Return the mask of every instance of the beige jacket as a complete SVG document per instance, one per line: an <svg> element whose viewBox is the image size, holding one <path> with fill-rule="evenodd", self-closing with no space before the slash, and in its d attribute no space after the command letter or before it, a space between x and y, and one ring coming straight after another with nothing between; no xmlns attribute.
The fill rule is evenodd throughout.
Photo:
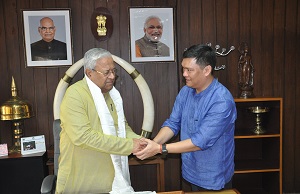
<svg viewBox="0 0 300 194"><path fill-rule="evenodd" d="M97 113L92 96L88 88L85 78L70 86L67 90L61 105L60 115L62 131L60 135L60 153L56 193L108 193L111 189L114 176L114 170L110 155L111 154L130 155L133 148L133 142L131 138L139 138L141 137L133 132L126 122L126 128L127 138L121 138L114 136L105 135L102 130L100 120ZM117 116L113 102L109 95L105 95L106 102L113 117L116 128L117 126Z"/></svg>

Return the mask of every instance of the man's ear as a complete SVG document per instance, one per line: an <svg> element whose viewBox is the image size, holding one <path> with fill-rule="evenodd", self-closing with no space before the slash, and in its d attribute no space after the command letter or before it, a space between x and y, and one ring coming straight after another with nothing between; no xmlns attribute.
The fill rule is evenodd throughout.
<svg viewBox="0 0 300 194"><path fill-rule="evenodd" d="M91 77L92 70L90 69L86 69L85 72L85 74L89 77Z"/></svg>
<svg viewBox="0 0 300 194"><path fill-rule="evenodd" d="M207 65L204 69L205 76L209 75L210 73L211 75L212 70L212 66L211 65Z"/></svg>

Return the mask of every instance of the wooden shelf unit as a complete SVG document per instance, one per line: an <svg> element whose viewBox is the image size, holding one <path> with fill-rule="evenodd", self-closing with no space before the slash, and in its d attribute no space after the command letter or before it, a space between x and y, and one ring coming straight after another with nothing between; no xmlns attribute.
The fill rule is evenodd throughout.
<svg viewBox="0 0 300 194"><path fill-rule="evenodd" d="M243 99L237 98L235 99L237 110L237 117L235 131L235 174L233 178L233 188L235 188L243 194L254 194L252 193L261 194L282 194L282 115L283 109L282 98L255 98ZM261 114L262 120L262 125L267 132L263 134L257 135L252 131L256 124L256 116L254 113L250 112L248 108L254 106L269 107L269 112Z"/></svg>

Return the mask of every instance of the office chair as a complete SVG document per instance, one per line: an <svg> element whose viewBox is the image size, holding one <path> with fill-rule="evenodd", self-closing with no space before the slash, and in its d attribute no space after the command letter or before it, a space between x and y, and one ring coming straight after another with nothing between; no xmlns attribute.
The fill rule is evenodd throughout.
<svg viewBox="0 0 300 194"><path fill-rule="evenodd" d="M56 89L53 105L53 110L54 118L53 125L54 147L54 174L46 176L44 179L41 186L41 194L54 194L55 192L56 183L58 168L58 160L60 152L59 146L60 138L60 133L61 129L60 124L60 119L59 115L61 102L65 93L65 92L71 81L74 76L83 65L83 59L81 59L74 64L65 72L65 76L61 79ZM127 73L131 75L132 79L136 82L142 97L143 102L144 114L141 136L148 138L150 138L152 132L154 121L154 107L153 98L150 90L146 82L140 73L131 65L124 60L116 56L112 55L114 61L120 65Z"/></svg>
<svg viewBox="0 0 300 194"><path fill-rule="evenodd" d="M60 133L61 129L60 124L60 119L57 119L53 121L53 127L54 145L54 173L53 175L49 175L46 177L44 179L42 183L41 190L41 194L53 194L55 193L56 181L58 169L58 159L60 152L59 146L60 138Z"/></svg>

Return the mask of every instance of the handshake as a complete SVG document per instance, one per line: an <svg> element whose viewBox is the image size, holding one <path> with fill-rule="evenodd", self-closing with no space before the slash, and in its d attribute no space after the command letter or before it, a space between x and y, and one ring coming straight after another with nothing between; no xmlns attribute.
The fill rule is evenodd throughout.
<svg viewBox="0 0 300 194"><path fill-rule="evenodd" d="M143 138L139 138L141 139L133 139L133 144L134 144L132 152L136 157L142 160L146 159L147 158L151 157L159 153L161 153L161 145L149 139Z"/></svg>

